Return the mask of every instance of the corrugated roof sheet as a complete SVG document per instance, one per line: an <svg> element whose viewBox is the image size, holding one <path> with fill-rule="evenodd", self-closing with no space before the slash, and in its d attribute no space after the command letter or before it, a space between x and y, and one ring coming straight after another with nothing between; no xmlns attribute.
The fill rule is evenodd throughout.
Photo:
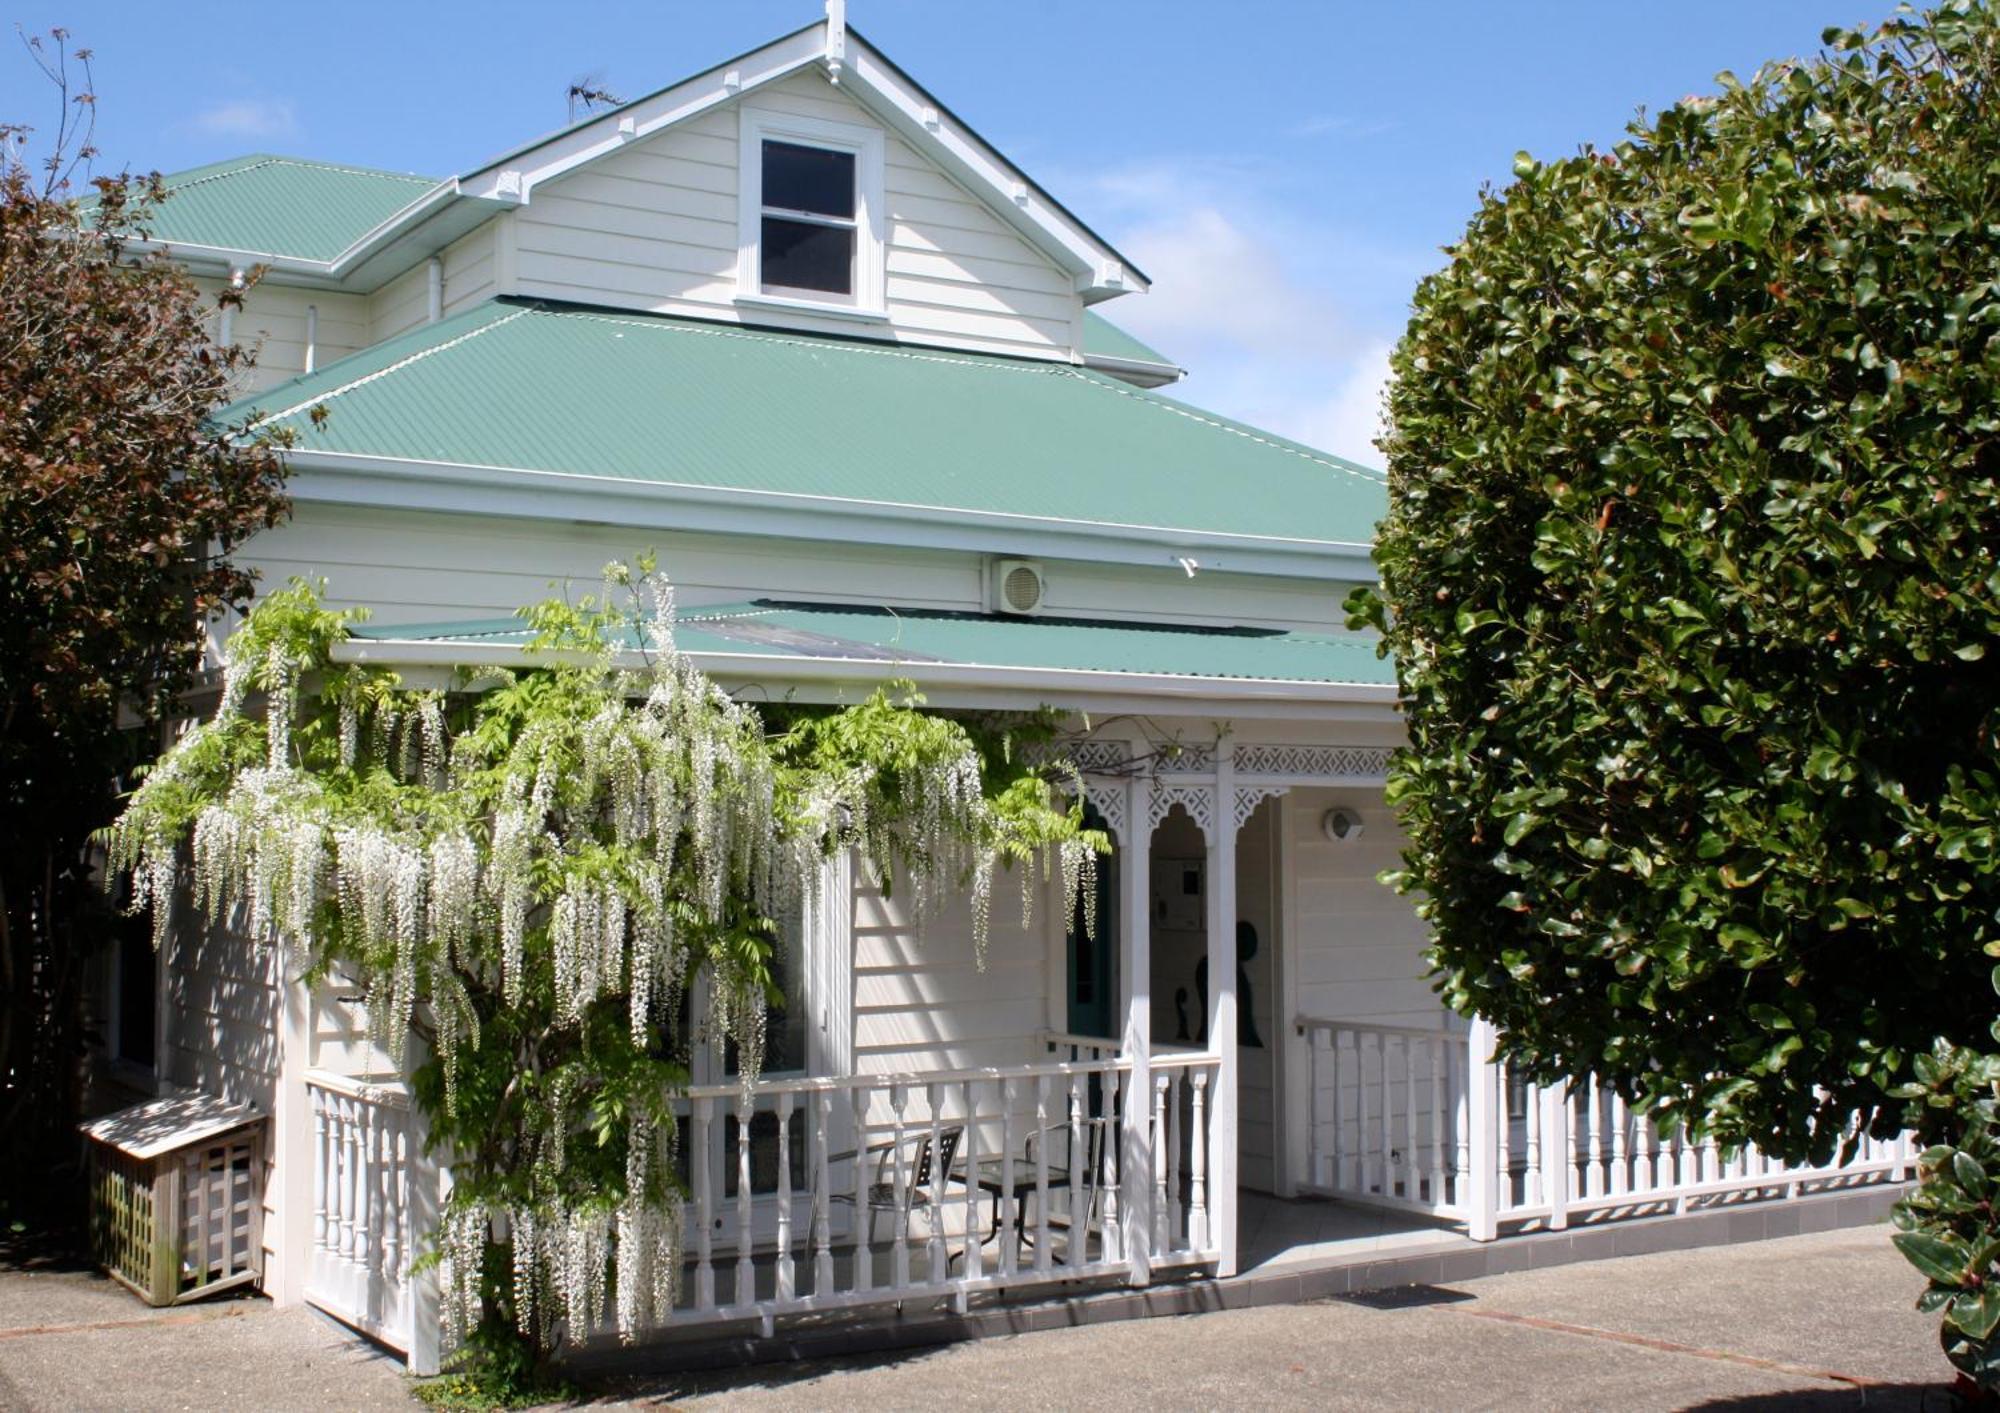
<svg viewBox="0 0 2000 1413"><path fill-rule="evenodd" d="M1113 358L1135 362L1154 363L1166 368L1178 367L1173 361L1093 310L1085 309L1081 347L1086 356Z"/></svg>
<svg viewBox="0 0 2000 1413"><path fill-rule="evenodd" d="M757 600L750 603L685 610L676 627L676 644L683 653L791 657L875 665L885 678L906 673L921 682L924 665L1062 670L1323 684L1394 685L1393 667L1366 637L1255 628L1120 622L1052 617L1027 617L873 606ZM354 635L362 640L437 643L440 663L449 663L452 644L526 645L533 633L516 618L455 623L358 626Z"/></svg>
<svg viewBox="0 0 2000 1413"><path fill-rule="evenodd" d="M151 230L152 238L171 244L198 245L316 261L331 261L371 230L439 185L434 178L264 154L257 154L179 172L164 178L170 195L159 208Z"/></svg>
<svg viewBox="0 0 2000 1413"><path fill-rule="evenodd" d="M881 505L1008 514L1085 524L1365 546L1387 507L1382 474L1073 365L905 347L502 299L407 333L236 405L226 414L294 428L298 449L660 484L828 498ZM314 427L313 407L329 414Z"/></svg>

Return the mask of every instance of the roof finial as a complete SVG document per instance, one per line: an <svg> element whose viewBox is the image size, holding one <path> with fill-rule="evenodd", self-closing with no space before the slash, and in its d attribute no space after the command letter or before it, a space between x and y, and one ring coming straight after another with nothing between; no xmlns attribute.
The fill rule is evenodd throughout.
<svg viewBox="0 0 2000 1413"><path fill-rule="evenodd" d="M846 54L846 0L825 0L826 18L825 57L829 80L835 87L839 84Z"/></svg>

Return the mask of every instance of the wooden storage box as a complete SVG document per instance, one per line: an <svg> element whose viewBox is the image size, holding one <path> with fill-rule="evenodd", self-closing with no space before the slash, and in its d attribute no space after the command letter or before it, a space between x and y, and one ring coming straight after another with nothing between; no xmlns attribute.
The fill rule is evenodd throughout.
<svg viewBox="0 0 2000 1413"><path fill-rule="evenodd" d="M110 1273L153 1306L168 1306L257 1281L261 1276L265 1118L254 1110L201 1094L185 1093L124 1110L84 1126L90 1149L90 1226L93 1256Z"/></svg>

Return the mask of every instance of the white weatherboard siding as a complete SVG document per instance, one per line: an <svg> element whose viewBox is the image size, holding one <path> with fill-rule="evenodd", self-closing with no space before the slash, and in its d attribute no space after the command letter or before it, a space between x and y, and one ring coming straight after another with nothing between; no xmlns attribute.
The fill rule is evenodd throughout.
<svg viewBox="0 0 2000 1413"><path fill-rule="evenodd" d="M284 1007L279 948L260 944L233 928L206 926L183 892L176 903L176 919L163 972L166 1006L165 1079L173 1084L253 1106L264 1115L274 1114L278 1102ZM278 1183L264 1182L263 1221L267 1279L276 1274L279 1196ZM267 1176L274 1157L267 1129Z"/></svg>
<svg viewBox="0 0 2000 1413"><path fill-rule="evenodd" d="M445 249L439 256L442 263L442 316L448 316L501 292L498 246L499 218L494 218ZM426 258L368 296L369 344L377 343L426 323L429 315L429 262Z"/></svg>
<svg viewBox="0 0 2000 1413"><path fill-rule="evenodd" d="M1037 882L1031 927L1021 928L1021 869L996 876L988 947L983 970L973 943L970 902L961 895L945 899L934 912L918 920L913 890L904 884L887 896L864 877L856 878L853 938L855 1069L861 1073L923 1072L1024 1064L1033 1058L1034 1036L1047 1025L1050 960L1050 890Z"/></svg>
<svg viewBox="0 0 2000 1413"><path fill-rule="evenodd" d="M314 330L315 366L321 368L370 344L366 298L357 295L279 285L267 279L247 290L243 305L232 318L232 342L255 352L257 363L242 378L237 393L245 397L304 373L309 320ZM195 276L194 282L203 294L212 332L219 324L215 300L228 283L219 279Z"/></svg>
<svg viewBox="0 0 2000 1413"><path fill-rule="evenodd" d="M970 611L986 609L986 556L954 551L869 547L454 514L356 508L312 503L310 471L293 480L298 500L291 520L250 540L238 558L258 569L266 587L282 586L292 576L326 580L331 601L371 607L376 625L503 617L570 584L594 586L605 563L655 550L684 607L764 597ZM1343 631L1342 585L1265 576L1202 573L1193 579L1169 562L1154 568L1045 562L1049 613L1110 619Z"/></svg>
<svg viewBox="0 0 2000 1413"><path fill-rule="evenodd" d="M1441 1026L1440 1002L1427 983L1421 954L1429 937L1408 901L1377 880L1380 872L1399 866L1404 839L1379 790L1309 789L1286 796L1285 857L1295 910L1287 940L1295 956L1298 1010L1304 1015L1406 1026ZM1364 820L1363 836L1338 843L1328 841L1320 827L1325 810L1342 804Z"/></svg>
<svg viewBox="0 0 2000 1413"><path fill-rule="evenodd" d="M1023 241L998 216L816 74L800 74L645 139L539 188L514 216L515 289L526 295L846 334L901 336L931 344L1068 360L1078 344L1082 306L1069 278ZM885 237L887 329L809 313L738 308L739 280L739 108L746 103L766 111L874 128L885 133Z"/></svg>

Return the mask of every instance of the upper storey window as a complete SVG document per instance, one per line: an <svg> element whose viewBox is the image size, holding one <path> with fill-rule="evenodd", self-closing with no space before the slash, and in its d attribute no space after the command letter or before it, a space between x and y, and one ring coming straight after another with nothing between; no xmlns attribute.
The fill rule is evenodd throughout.
<svg viewBox="0 0 2000 1413"><path fill-rule="evenodd" d="M879 130L746 108L742 117L742 260L740 302L804 307L847 317L881 318L883 253L877 227L881 205L882 135Z"/></svg>
<svg viewBox="0 0 2000 1413"><path fill-rule="evenodd" d="M761 291L768 293L795 291L853 296L856 253L855 153L768 139L762 142Z"/></svg>

